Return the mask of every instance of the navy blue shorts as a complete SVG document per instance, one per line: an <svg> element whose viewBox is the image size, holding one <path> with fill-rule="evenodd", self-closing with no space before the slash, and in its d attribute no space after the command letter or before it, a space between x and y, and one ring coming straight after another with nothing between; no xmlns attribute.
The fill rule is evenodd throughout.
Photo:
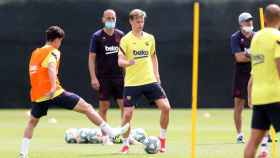
<svg viewBox="0 0 280 158"><path fill-rule="evenodd" d="M149 101L153 103L154 101L159 99L166 98L166 94L160 84L156 83L150 83L152 84L148 84L139 86L133 86L125 87L124 90L124 107L132 107L138 104L139 99L144 95Z"/></svg>
<svg viewBox="0 0 280 158"><path fill-rule="evenodd" d="M233 90L233 95L234 99L236 96L236 98L247 99L248 93L247 88L248 82L250 78L250 73L244 73L236 72L234 77Z"/></svg>
<svg viewBox="0 0 280 158"><path fill-rule="evenodd" d="M269 130L272 124L277 133L278 132L280 131L280 103L270 103L272 104L262 105L257 105L253 107L253 112L251 126L254 129L265 130Z"/></svg>
<svg viewBox="0 0 280 158"><path fill-rule="evenodd" d="M33 117L38 118L42 117L43 116L47 115L47 114L49 107L56 106L71 110L75 107L80 99L80 97L79 96L75 94L70 92L64 91L62 94L50 100L45 101L41 102L33 102L32 105L31 113Z"/></svg>
<svg viewBox="0 0 280 158"><path fill-rule="evenodd" d="M100 87L98 94L99 94L99 100L103 101L106 100L110 100L111 98L116 99L121 99L123 98L123 94L124 82L122 78L120 79L99 79Z"/></svg>

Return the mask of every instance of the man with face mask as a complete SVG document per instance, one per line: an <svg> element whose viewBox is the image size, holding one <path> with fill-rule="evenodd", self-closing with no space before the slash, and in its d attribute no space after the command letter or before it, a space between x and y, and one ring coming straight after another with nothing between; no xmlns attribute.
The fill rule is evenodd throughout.
<svg viewBox="0 0 280 158"><path fill-rule="evenodd" d="M108 9L103 12L102 23L104 24L103 28L98 30L92 35L90 43L88 63L91 80L91 85L94 90L98 91L99 98L99 113L101 117L105 120L107 120L106 114L110 106L110 99L112 98L116 100L121 110L121 113L123 113L123 101L122 97L123 89L123 73L122 69L118 65L118 56L119 44L120 40L124 34L123 32L115 28L116 24L116 15L115 11L111 9ZM103 132L103 144L112 144L108 137Z"/></svg>
<svg viewBox="0 0 280 158"><path fill-rule="evenodd" d="M235 65L234 80L233 87L234 109L234 120L237 132L237 143L244 143L244 136L242 132L242 111L244 107L245 102L247 98L247 84L249 80L251 68L249 54L249 49L251 41L252 38L254 34L253 29L253 18L251 14L246 12L242 12L239 17L238 20L240 26L240 30L234 33L231 37L231 51L233 56L235 60Z"/></svg>

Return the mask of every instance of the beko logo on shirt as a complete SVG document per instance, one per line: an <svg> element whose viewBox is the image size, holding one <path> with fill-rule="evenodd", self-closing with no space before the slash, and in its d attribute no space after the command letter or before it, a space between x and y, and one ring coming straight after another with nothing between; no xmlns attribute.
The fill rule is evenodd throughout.
<svg viewBox="0 0 280 158"><path fill-rule="evenodd" d="M148 57L149 52L144 50L140 50L140 51L133 50L133 54L135 57L134 58L136 59L141 58Z"/></svg>
<svg viewBox="0 0 280 158"><path fill-rule="evenodd" d="M106 54L105 52L106 55L118 53L118 49L120 49L116 46L105 46L105 48Z"/></svg>

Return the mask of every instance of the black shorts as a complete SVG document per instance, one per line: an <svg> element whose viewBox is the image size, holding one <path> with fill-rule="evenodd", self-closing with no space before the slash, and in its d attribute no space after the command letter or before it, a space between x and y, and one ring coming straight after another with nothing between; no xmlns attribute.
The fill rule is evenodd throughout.
<svg viewBox="0 0 280 158"><path fill-rule="evenodd" d="M244 73L246 72L240 73L241 72L236 72L234 77L233 86L233 95L234 99L235 97L243 99L247 99L248 93L247 88L248 82L250 78L250 73Z"/></svg>
<svg viewBox="0 0 280 158"><path fill-rule="evenodd" d="M118 99L122 99L123 97L123 91L124 83L123 79L99 79L100 87L98 94L99 92L99 100L110 100L110 98Z"/></svg>
<svg viewBox="0 0 280 158"><path fill-rule="evenodd" d="M149 84L140 86L133 86L125 87L124 90L124 107L132 107L136 105L143 94L150 102L153 102L158 99L165 98L166 98L166 96L165 92L161 86L157 83L153 83Z"/></svg>
<svg viewBox="0 0 280 158"><path fill-rule="evenodd" d="M49 107L56 106L71 110L75 107L80 99L80 97L79 96L75 94L70 92L64 91L62 94L50 100L45 101L41 102L33 102L32 104L32 108L31 113L33 117L38 118L39 118L43 116L47 115L47 114Z"/></svg>
<svg viewBox="0 0 280 158"><path fill-rule="evenodd" d="M275 129L277 133L278 132L280 131L280 103L270 103L272 104L262 105L257 105L253 107L253 114L252 118L251 127L254 129L265 130L269 130L269 129L272 124Z"/></svg>

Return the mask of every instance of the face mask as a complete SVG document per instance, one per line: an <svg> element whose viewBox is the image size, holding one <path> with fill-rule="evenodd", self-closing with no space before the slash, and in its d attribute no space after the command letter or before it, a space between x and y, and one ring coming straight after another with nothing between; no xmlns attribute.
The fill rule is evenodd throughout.
<svg viewBox="0 0 280 158"><path fill-rule="evenodd" d="M248 33L253 32L254 27L252 26L246 26L242 27L242 29L243 31Z"/></svg>
<svg viewBox="0 0 280 158"><path fill-rule="evenodd" d="M105 24L105 28L110 29L114 29L116 24L116 22L114 21L106 21Z"/></svg>

